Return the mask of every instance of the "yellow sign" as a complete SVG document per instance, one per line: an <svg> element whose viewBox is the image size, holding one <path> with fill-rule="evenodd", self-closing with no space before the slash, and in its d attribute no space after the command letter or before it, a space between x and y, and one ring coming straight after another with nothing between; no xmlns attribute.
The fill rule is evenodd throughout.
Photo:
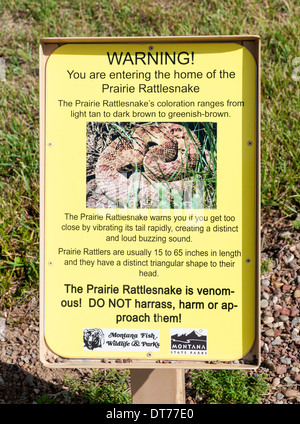
<svg viewBox="0 0 300 424"><path fill-rule="evenodd" d="M60 45L50 56L46 64L45 121L45 171L44 320L44 334L46 345L57 355L68 358L117 358L137 360L165 360L232 361L243 357L251 348L255 340L256 294L256 222L257 64L250 51L239 43L130 43L88 43Z"/></svg>

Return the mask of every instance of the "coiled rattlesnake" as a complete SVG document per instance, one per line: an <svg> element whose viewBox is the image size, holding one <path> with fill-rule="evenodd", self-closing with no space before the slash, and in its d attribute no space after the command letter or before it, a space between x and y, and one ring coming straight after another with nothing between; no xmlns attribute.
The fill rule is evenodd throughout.
<svg viewBox="0 0 300 424"><path fill-rule="evenodd" d="M195 134L188 130L182 125L175 123L152 123L150 124L140 124L135 126L131 136L121 136L117 138L100 154L95 168L96 180L96 192L98 199L96 207L101 208L132 207L145 208L149 207L155 208L162 199L168 202L172 201L175 192L182 193L184 189L184 183L191 181L191 172L195 171L201 158L201 144ZM209 153L205 150L206 161L209 165Z"/></svg>

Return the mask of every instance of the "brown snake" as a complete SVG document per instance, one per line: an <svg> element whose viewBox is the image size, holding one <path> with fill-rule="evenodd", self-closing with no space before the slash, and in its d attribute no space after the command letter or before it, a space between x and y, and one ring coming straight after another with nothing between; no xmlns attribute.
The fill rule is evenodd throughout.
<svg viewBox="0 0 300 424"><path fill-rule="evenodd" d="M134 207L144 208L151 207L157 207L157 200L159 196L159 188L162 184L168 187L168 194L164 195L170 199L170 190L182 189L182 183L190 177L192 171L196 169L200 159L201 145L194 133L190 132L182 125L175 123L153 123L136 125L130 137L121 136L115 139L99 156L95 169L96 179L96 192L98 197L97 208ZM209 164L209 153L205 150L206 159ZM130 177L126 178L129 171L131 173Z"/></svg>

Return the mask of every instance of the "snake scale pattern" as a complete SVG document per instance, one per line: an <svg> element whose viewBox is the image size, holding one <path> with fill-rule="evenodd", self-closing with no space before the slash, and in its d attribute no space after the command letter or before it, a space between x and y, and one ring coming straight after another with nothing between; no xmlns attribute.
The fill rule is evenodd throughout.
<svg viewBox="0 0 300 424"><path fill-rule="evenodd" d="M163 196L165 200L172 201L172 193L176 190L181 193L184 182L191 180L191 172L197 169L201 155L201 144L195 134L180 124L174 123L153 123L149 124L136 124L131 135L119 136L108 145L99 156L95 167L97 204L98 208L134 207L141 208L157 207L159 200ZM209 164L209 153L205 150L206 160Z"/></svg>

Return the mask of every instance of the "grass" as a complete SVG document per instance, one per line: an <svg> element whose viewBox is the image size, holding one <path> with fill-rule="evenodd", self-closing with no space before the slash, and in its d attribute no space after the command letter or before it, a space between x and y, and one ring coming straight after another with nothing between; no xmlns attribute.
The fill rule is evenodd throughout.
<svg viewBox="0 0 300 424"><path fill-rule="evenodd" d="M261 274L263 274L267 272L272 267L273 263L273 259L269 258L269 259L262 261L261 266Z"/></svg>
<svg viewBox="0 0 300 424"><path fill-rule="evenodd" d="M298 34L299 30L299 11L296 0L281 1L277 0L265 1L254 0L229 2L214 0L197 2L190 0L159 1L105 0L100 1L90 0L59 1L49 0L2 0L0 4L0 57L5 60L6 81L0 81L0 160L1 165L0 190L0 308L10 308L17 302L22 302L38 292L39 238L38 216L39 210L39 175L38 158L39 154L38 91L38 47L40 38L63 36L176 36L194 35L257 34L261 36L262 46L262 147L261 151L262 165L262 207L267 208L276 208L293 217L295 227L299 227L299 219L295 218L299 210L299 142L297 137L299 133L299 82L291 78L295 67L292 60L299 56Z"/></svg>
<svg viewBox="0 0 300 424"><path fill-rule="evenodd" d="M192 383L197 394L202 396L204 400L204 403L215 404L258 404L266 393L268 389L268 385L265 380L263 375L249 375L243 371L235 370L192 370Z"/></svg>
<svg viewBox="0 0 300 424"><path fill-rule="evenodd" d="M110 369L106 373L96 370L83 382L81 380L70 378L66 376L65 385L70 391L73 397L77 397L84 398L90 404L127 404L131 403L131 398L128 381L129 379L129 371L120 372L114 369Z"/></svg>

